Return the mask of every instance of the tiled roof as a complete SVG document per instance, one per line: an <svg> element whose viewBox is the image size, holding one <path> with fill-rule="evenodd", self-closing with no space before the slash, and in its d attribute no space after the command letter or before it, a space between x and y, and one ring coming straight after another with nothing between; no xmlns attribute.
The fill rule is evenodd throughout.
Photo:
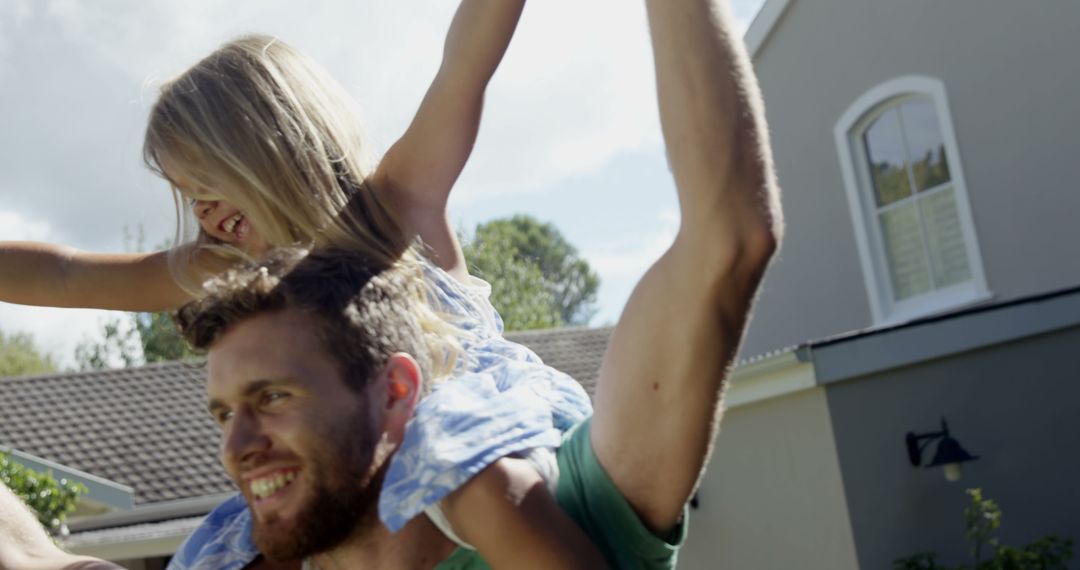
<svg viewBox="0 0 1080 570"><path fill-rule="evenodd" d="M204 367L202 360L150 365L128 369L0 379L0 444L133 487L137 505L223 493L234 488L218 462L219 431L205 410ZM576 378L592 393L601 359L612 328L594 329L559 329L513 333L507 336L533 349L544 361Z"/></svg>
<svg viewBox="0 0 1080 570"><path fill-rule="evenodd" d="M142 504L226 492L234 488L220 467L215 450L219 444L219 432L205 410L204 367L200 360L153 365L131 369L0 379L0 444L130 486L135 489L135 503Z"/></svg>
<svg viewBox="0 0 1080 570"><path fill-rule="evenodd" d="M549 365L568 374L582 384L591 397L594 393L595 386L603 355L614 327L592 328L569 328L519 332L507 334L509 339L529 347Z"/></svg>

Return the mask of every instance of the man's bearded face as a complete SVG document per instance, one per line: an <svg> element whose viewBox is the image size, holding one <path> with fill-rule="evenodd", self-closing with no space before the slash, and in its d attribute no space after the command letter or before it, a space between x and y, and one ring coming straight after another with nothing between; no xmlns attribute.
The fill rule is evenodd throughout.
<svg viewBox="0 0 1080 570"><path fill-rule="evenodd" d="M375 449L380 436L379 421L366 391L359 394L346 386L337 363L318 342L309 316L287 310L255 316L230 329L213 347L209 356L208 394L211 412L223 430L222 458L226 468L243 493L253 514L255 543L267 558L278 560L297 559L332 548L351 535L377 524L376 507L384 466L373 466Z"/></svg>
<svg viewBox="0 0 1080 570"><path fill-rule="evenodd" d="M292 482L304 485L301 494L303 501L295 515L288 519L272 511L262 516L254 515L254 540L262 554L272 560L298 559L333 548L354 533L377 523L376 507L384 469L373 477L370 473L375 442L372 429L364 424L364 418L359 415L341 418L340 428L309 445L303 476ZM245 490L245 495L254 514L259 500Z"/></svg>

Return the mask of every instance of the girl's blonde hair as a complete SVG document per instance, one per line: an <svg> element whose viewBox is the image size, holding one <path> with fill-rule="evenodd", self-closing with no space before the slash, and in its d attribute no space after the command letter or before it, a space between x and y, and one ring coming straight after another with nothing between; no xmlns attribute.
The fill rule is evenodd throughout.
<svg viewBox="0 0 1080 570"><path fill-rule="evenodd" d="M194 240L195 247L175 248L171 265L175 279L195 296L201 295L201 271L192 271L196 255L207 253L229 260L245 257L242 251L219 242L202 232L179 190L177 178L198 186L198 193L226 199L244 213L268 245L331 245L360 253L379 266L386 267L403 257L414 258L393 211L381 200L368 180L373 163L361 120L345 90L317 64L284 42L268 36L250 35L229 42L162 87L160 97L151 110L144 143L144 159L149 168L171 182L178 213L177 243Z"/></svg>

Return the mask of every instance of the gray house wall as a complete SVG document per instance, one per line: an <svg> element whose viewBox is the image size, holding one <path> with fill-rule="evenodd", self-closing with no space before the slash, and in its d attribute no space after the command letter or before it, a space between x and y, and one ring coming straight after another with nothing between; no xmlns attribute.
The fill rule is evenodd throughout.
<svg viewBox="0 0 1080 570"><path fill-rule="evenodd" d="M980 486L1004 510L1000 536L1008 544L1020 545L1050 533L1080 540L1080 500L1074 489L1080 458L1071 452L1080 429L1078 369L1074 355L1080 343L1080 325L1070 328L825 385L858 560L860 568L889 568L895 558L920 552L938 552L944 561L954 563L968 560L962 512L968 501L963 489ZM965 464L963 478L955 483L946 482L942 469L915 469L908 463L903 440L906 432L937 432L942 416L947 418L953 436L979 460ZM841 345L822 350L848 351L851 359L860 355ZM928 463L937 445L931 445L923 455Z"/></svg>
<svg viewBox="0 0 1080 570"><path fill-rule="evenodd" d="M769 272L742 354L746 356L873 325L833 134L835 122L860 95L887 80L906 75L934 76L945 83L989 288L997 302L1080 283L1080 263L1075 262L1080 240L1080 189L1076 166L1080 158L1080 64L1080 3L1070 0L1048 0L1032 4L1002 0L958 0L946 2L894 2L886 0L793 0L754 59L764 94L788 225L783 251Z"/></svg>

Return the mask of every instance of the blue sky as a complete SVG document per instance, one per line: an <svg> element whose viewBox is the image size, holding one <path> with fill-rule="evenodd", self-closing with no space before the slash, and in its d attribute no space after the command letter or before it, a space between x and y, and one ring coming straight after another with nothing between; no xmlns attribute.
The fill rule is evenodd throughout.
<svg viewBox="0 0 1080 570"><path fill-rule="evenodd" d="M174 228L173 204L164 185L141 166L139 151L146 113L154 98L156 83L178 72L235 34L256 31L278 35L320 61L361 102L375 145L384 149L404 130L437 67L444 34L457 3L444 0L315 0L303 4L285 0L103 0L91 3L74 0L8 0L0 8L0 132L0 240L31 239L63 243L87 250L123 251L125 227L144 226L150 245L170 237ZM596 325L615 321L636 280L671 241L677 228L677 203L663 153L643 3L620 0L546 0L529 3L514 41L490 88L477 147L451 198L451 219L466 230L492 218L526 212L556 225L599 272L602 280ZM0 332L31 332L38 344L66 365L78 341L98 335L107 312L22 307L0 303ZM748 26L763 0L733 0L732 6L740 32Z"/></svg>

